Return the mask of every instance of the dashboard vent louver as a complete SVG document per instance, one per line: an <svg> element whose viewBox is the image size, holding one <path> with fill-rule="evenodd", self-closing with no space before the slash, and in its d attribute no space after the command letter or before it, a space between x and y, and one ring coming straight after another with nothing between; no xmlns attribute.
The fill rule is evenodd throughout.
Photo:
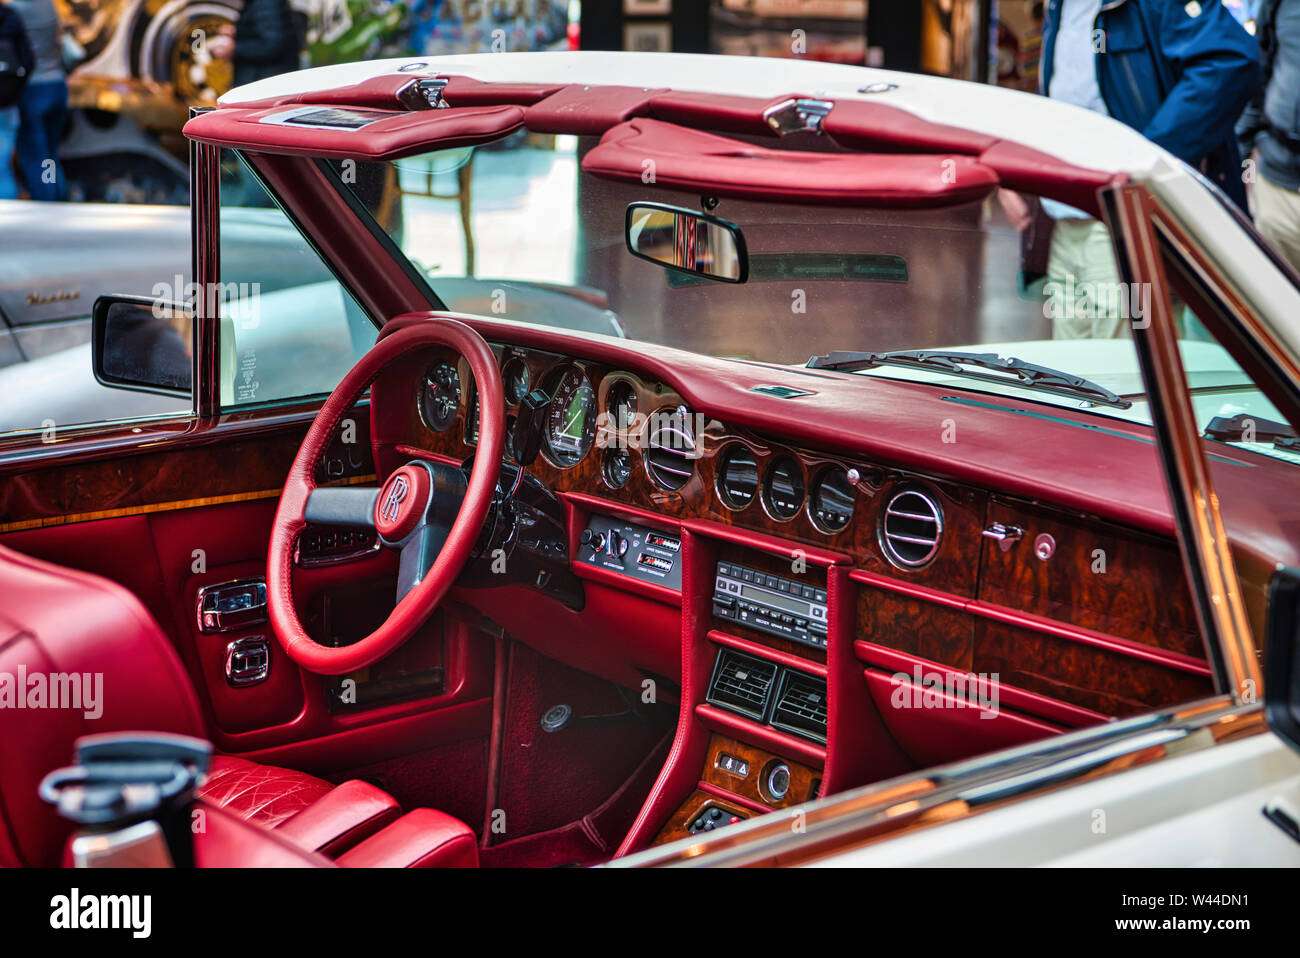
<svg viewBox="0 0 1300 958"><path fill-rule="evenodd" d="M707 701L741 713L762 722L777 670L775 665L725 648L720 653L710 685Z"/></svg>
<svg viewBox="0 0 1300 958"><path fill-rule="evenodd" d="M661 488L671 491L679 490L695 475L696 441L691 425L691 415L683 406L675 410L658 412L652 415L645 457L647 471L652 481Z"/></svg>
<svg viewBox="0 0 1300 958"><path fill-rule="evenodd" d="M894 494L886 503L880 526L880 544L889 559L896 564L908 568L918 568L930 562L938 552L943 530L942 512L936 500L930 494L914 489L909 489Z"/></svg>
<svg viewBox="0 0 1300 958"><path fill-rule="evenodd" d="M772 713L771 724L775 727L825 743L827 733L827 697L825 680L788 670L783 673L780 687Z"/></svg>

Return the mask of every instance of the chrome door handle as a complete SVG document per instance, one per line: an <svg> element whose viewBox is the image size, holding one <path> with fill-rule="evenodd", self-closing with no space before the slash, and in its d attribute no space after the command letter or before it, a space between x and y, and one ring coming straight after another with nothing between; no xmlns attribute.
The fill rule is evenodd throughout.
<svg viewBox="0 0 1300 958"><path fill-rule="evenodd" d="M196 604L199 628L202 633L222 632L263 623L267 620L265 581L259 577L226 582L205 587L199 590Z"/></svg>
<svg viewBox="0 0 1300 958"><path fill-rule="evenodd" d="M999 522L995 522L981 532L983 536L997 542L999 549L1004 552L1008 551L1023 537L1023 531L1020 527L1006 525Z"/></svg>

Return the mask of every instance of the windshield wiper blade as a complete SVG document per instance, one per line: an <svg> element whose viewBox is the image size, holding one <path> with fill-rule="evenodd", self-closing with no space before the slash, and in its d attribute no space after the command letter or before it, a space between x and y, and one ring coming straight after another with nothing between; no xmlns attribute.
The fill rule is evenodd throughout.
<svg viewBox="0 0 1300 958"><path fill-rule="evenodd" d="M834 351L824 356L813 356L805 368L853 372L884 366L904 367L951 374L993 383L1033 389L1122 409L1131 408L1132 402L1091 381L1062 371L991 353L973 353L926 350L875 352Z"/></svg>

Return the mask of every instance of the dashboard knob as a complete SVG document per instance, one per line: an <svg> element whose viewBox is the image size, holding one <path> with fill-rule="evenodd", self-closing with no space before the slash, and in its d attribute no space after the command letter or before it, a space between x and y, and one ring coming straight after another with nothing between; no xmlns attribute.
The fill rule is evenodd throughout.
<svg viewBox="0 0 1300 958"><path fill-rule="evenodd" d="M599 552L606 547L606 540L604 535L592 529L585 529L581 535L580 540L581 544L592 548L594 552Z"/></svg>
<svg viewBox="0 0 1300 958"><path fill-rule="evenodd" d="M627 539L615 530L611 530L605 539L604 550L607 557L622 560L628 549Z"/></svg>

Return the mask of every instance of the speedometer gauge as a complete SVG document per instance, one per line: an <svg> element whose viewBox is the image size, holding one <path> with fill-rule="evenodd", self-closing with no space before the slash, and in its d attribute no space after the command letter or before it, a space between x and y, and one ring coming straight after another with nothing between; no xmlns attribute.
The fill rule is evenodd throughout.
<svg viewBox="0 0 1300 958"><path fill-rule="evenodd" d="M552 397L548 408L546 438L550 458L558 465L563 467L575 465L583 459L593 444L596 424L596 394L585 374L574 365L562 371L550 390Z"/></svg>

